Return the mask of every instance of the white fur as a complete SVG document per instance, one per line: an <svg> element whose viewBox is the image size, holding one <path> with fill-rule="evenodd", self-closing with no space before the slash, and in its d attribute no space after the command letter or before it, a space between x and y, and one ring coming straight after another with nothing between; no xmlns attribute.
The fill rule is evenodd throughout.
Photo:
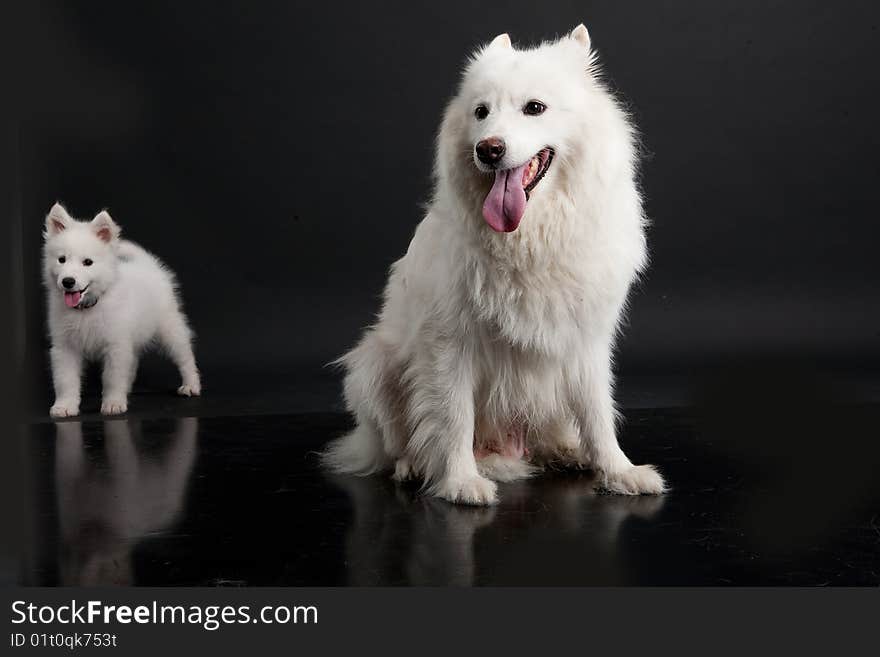
<svg viewBox="0 0 880 657"><path fill-rule="evenodd" d="M56 400L49 412L54 418L79 415L82 367L85 360L100 360L103 364L102 414L113 415L127 412L129 392L135 376L139 354L154 341L163 346L180 371L182 383L177 392L185 396L200 395L201 384L192 349L192 333L180 306L173 274L154 256L132 242L120 239L120 229L107 212L102 210L92 221L77 221L57 202L47 215L44 248L44 283L47 291L48 323L51 345L51 363ZM85 288L94 305L84 310L65 306L62 279L75 278L75 290Z"/></svg>
<svg viewBox="0 0 880 657"><path fill-rule="evenodd" d="M529 475L535 466L593 467L604 489L622 494L661 493L665 482L652 466L634 466L617 444L612 369L613 348L629 288L646 264L645 222L636 181L634 131L624 112L599 80L586 28L580 25L568 37L527 50L514 49L504 34L471 57L457 93L446 109L437 142L435 196L404 257L392 266L381 315L355 348L339 360L346 367L345 398L358 427L328 447L324 461L337 471L363 474L397 467L397 477L421 476L428 492L458 503L490 504L496 501L496 481ZM493 180L474 154L476 142L489 136L502 137L507 146L502 168L517 166L548 145L556 151L550 169L534 191L516 232L495 233L482 218L481 207ZM503 464L503 449L477 463L475 448L524 431L530 464ZM541 116L524 115L522 107L535 98L548 106ZM473 109L482 103L491 109L485 120L476 120Z"/></svg>

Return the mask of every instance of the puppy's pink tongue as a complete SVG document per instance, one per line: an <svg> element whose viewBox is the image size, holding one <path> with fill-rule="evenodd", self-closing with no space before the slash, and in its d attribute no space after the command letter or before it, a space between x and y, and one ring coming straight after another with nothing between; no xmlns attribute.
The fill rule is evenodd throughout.
<svg viewBox="0 0 880 657"><path fill-rule="evenodd" d="M80 302L81 298L81 291L75 292L64 292L64 297L65 303L68 307L73 308L77 306Z"/></svg>
<svg viewBox="0 0 880 657"><path fill-rule="evenodd" d="M484 202L483 209L483 216L492 229L498 232L511 232L517 229L525 210L527 200L526 195L522 182L525 169L528 165L528 163L516 168L496 171L494 183Z"/></svg>

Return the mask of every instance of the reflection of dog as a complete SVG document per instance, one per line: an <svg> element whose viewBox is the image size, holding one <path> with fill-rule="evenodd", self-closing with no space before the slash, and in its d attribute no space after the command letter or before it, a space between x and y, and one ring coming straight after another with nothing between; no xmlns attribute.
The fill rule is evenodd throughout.
<svg viewBox="0 0 880 657"><path fill-rule="evenodd" d="M663 497L625 497L594 494L595 479L584 474L573 476L561 475L509 485L508 493L496 507L478 508L449 505L437 500L418 496L414 491L377 479L333 477L332 481L349 493L354 512L346 537L346 562L349 585L451 585L466 586L476 584L628 584L627 571L618 543L621 528L628 517L651 518L663 508ZM571 561L566 560L564 551L556 564L545 563L548 542L556 549L570 544Z"/></svg>
<svg viewBox="0 0 880 657"><path fill-rule="evenodd" d="M62 542L61 569L62 584L70 585L132 584L131 551L142 536L169 527L182 509L188 477L195 461L198 421L195 417L177 420L177 427L158 456L140 454L132 438L132 431L127 421L117 420L104 422L104 442L107 462L105 468L89 462L82 438L82 425L78 421L56 424L56 486Z"/></svg>
<svg viewBox="0 0 880 657"><path fill-rule="evenodd" d="M665 483L651 465L634 466L616 442L611 365L613 346L629 287L647 260L641 203L636 184L633 130L622 110L599 80L587 30L582 24L561 40L525 50L514 49L507 35L501 35L471 58L456 96L447 107L437 142L435 194L427 215L418 227L406 255L392 266L379 323L341 361L346 368L345 394L348 407L356 416L358 428L329 447L324 460L336 471L362 474L394 468L397 478L422 477L429 492L455 502L486 505L496 501L496 481L528 476L532 465L592 466L606 490L625 494L662 493Z"/></svg>
<svg viewBox="0 0 880 657"><path fill-rule="evenodd" d="M86 358L103 360L103 397L101 412L105 414L126 413L128 396L135 374L139 352L154 341L164 347L179 369L183 381L177 393L188 396L201 394L200 379L191 347L191 332L179 304L173 274L152 255L133 243L119 238L120 229L107 212L102 210L91 222L75 221L57 202L46 218L44 254L44 281L48 296L48 321L51 340L51 362L56 398L49 414L55 417L75 416L79 414L82 363Z"/></svg>

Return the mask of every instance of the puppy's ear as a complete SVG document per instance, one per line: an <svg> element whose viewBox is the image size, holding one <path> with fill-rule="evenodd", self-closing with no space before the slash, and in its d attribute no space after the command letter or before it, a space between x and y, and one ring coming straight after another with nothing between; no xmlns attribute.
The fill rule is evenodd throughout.
<svg viewBox="0 0 880 657"><path fill-rule="evenodd" d="M56 202L52 207L46 217L45 222L45 237L51 237L67 229L73 221L73 220L62 205Z"/></svg>
<svg viewBox="0 0 880 657"><path fill-rule="evenodd" d="M497 48L501 48L512 49L512 43L508 33L502 33L495 37L490 43L488 47L490 49Z"/></svg>
<svg viewBox="0 0 880 657"><path fill-rule="evenodd" d="M569 37L579 43L583 48L590 49L591 41L589 33L585 25L581 22L571 33Z"/></svg>
<svg viewBox="0 0 880 657"><path fill-rule="evenodd" d="M114 221L106 210L104 210L94 217L91 223L92 228L96 235L102 240L108 243L118 238L121 232L120 227Z"/></svg>

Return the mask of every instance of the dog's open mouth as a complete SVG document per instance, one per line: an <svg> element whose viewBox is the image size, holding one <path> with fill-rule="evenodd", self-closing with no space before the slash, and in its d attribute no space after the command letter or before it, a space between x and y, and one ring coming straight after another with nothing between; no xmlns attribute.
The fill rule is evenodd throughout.
<svg viewBox="0 0 880 657"><path fill-rule="evenodd" d="M72 308L77 308L81 306L84 300L86 290L89 288L88 286L78 291L64 291L64 300L67 307Z"/></svg>
<svg viewBox="0 0 880 657"><path fill-rule="evenodd" d="M483 209L484 218L491 228L498 232L511 232L516 230L521 220L531 193L547 172L553 159L554 152L552 148L546 147L521 166L496 171L494 183L484 202Z"/></svg>

